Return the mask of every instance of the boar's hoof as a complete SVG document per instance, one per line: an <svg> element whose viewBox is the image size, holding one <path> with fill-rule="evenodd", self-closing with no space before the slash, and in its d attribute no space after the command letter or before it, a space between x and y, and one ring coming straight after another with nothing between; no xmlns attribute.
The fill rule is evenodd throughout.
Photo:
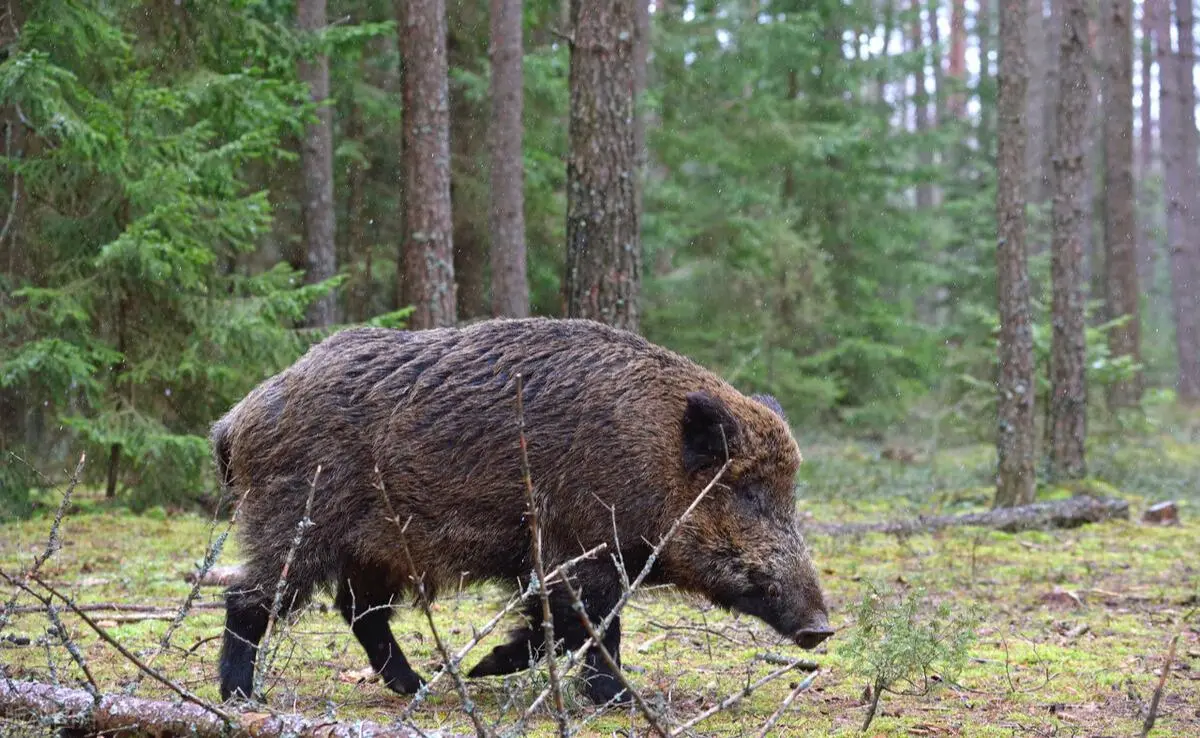
<svg viewBox="0 0 1200 738"><path fill-rule="evenodd" d="M391 690L399 694L408 695L414 694L419 691L421 687L425 685L426 681L411 669L401 671L397 670L396 673L383 673L381 675L386 686Z"/></svg>
<svg viewBox="0 0 1200 738"><path fill-rule="evenodd" d="M468 678L475 678L506 675L529 669L532 662L536 657L531 657L529 648L522 643L509 643L498 646L490 653L478 662L467 674Z"/></svg>
<svg viewBox="0 0 1200 738"><path fill-rule="evenodd" d="M630 694L616 677L609 673L601 672L595 672L585 679L584 694L596 705L612 704L617 705L625 705L630 703L632 698Z"/></svg>
<svg viewBox="0 0 1200 738"><path fill-rule="evenodd" d="M833 630L826 628L817 628L813 629L805 629L797 631L794 635L795 642L803 649L810 650L814 648L822 642L834 634Z"/></svg>

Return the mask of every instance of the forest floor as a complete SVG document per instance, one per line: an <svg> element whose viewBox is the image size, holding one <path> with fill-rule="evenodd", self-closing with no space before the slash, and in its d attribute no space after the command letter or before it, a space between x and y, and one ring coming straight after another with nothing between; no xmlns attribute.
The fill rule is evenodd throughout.
<svg viewBox="0 0 1200 738"><path fill-rule="evenodd" d="M870 585L896 596L920 587L921 618L934 619L938 605L980 616L966 666L953 678L894 685L896 690L927 694L884 694L868 736L1139 735L1172 635L1180 636L1153 735L1200 736L1200 481L1200 430L1195 426L1094 439L1090 451L1093 486L1131 501L1131 519L1062 531L1019 533L960 528L902 538L878 533L851 537L808 536L839 634L812 653L789 646L754 619L734 616L667 590L641 593L624 614L622 654L631 680L667 724L679 725L778 667L779 658L811 657L821 665L813 680L779 717L770 735L857 734L865 716L869 676L852 673L844 646L854 627L853 611ZM109 506L85 489L61 526L64 546L42 569L43 578L73 595L79 603L116 602L176 608L190 589L183 576L194 569L219 530L204 516L155 510L139 515ZM805 519L821 522L869 521L983 509L995 458L985 445L929 451L916 445L915 459L887 460L876 445L802 442L806 456L799 503ZM394 721L409 701L365 677L366 657L324 597L286 631L267 682L270 708L324 719ZM194 609L155 666L202 697L216 699L215 673L223 615L219 609ZM44 613L18 615L6 632L31 639L33 646L0 642L0 658L13 678L76 683L82 675L63 653L36 645L48 629ZM752 692L741 704L697 724L695 734L720 736L756 735L806 674L795 672ZM447 594L432 607L439 632L455 650L502 607L506 594L488 587ZM546 682L542 672L471 682L471 695L495 728L510 728ZM115 692L137 675L134 667L68 613L64 619L102 690ZM37 518L0 527L0 570L19 573L45 544L52 504ZM566 696L572 719L585 735L647 735L646 721L634 710L594 711L570 688ZM445 678L411 716L420 729L474 734L451 681ZM413 665L427 678L441 664L421 610L404 607L392 624ZM152 652L168 624L165 620L126 621L110 612L94 616L124 645L143 654ZM1181 525L1157 526L1140 522L1145 506L1165 498L1181 502ZM542 708L525 727L529 734L552 735L555 729L551 713ZM468 667L505 637L502 629L493 633L465 660ZM138 695L169 698L167 690L145 678ZM219 563L237 562L237 545L231 540ZM205 587L200 602L219 602L219 589ZM1042 489L1042 499L1072 494L1070 490Z"/></svg>

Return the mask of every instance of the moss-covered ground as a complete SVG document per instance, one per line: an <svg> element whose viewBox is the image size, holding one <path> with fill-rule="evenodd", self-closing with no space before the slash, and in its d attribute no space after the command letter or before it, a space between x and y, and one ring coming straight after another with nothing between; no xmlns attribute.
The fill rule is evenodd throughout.
<svg viewBox="0 0 1200 738"><path fill-rule="evenodd" d="M868 677L848 672L849 659L839 646L855 625L851 612L870 582L896 593L922 586L930 618L939 602L981 613L968 664L953 683L932 681L937 688L922 695L885 694L868 735L1136 735L1140 729L1172 636L1180 634L1175 660L1164 691L1154 735L1200 736L1200 444L1193 425L1182 429L1097 438L1091 448L1092 487L1130 500L1132 519L1062 531L1013 534L964 527L899 539L891 536L809 537L839 634L811 655L822 665L809 689L802 691L770 732L777 735L856 734L863 720ZM777 658L805 655L750 618L730 616L704 603L663 590L639 594L624 618L623 656L634 684L669 722L678 725L776 667ZM190 588L183 575L194 569L220 525L198 514L157 511L135 516L82 489L62 528L63 548L42 568L42 576L83 603L118 602L177 607ZM986 445L933 451L916 445L915 459L887 460L876 445L807 444L799 505L807 520L844 522L982 509L988 502L994 458ZM271 708L337 719L395 720L409 702L364 676L365 656L324 597L286 631L268 682ZM216 698L215 671L222 621L220 609L195 609L155 666L204 698ZM18 615L6 633L29 638L30 646L0 641L0 660L13 678L79 682L80 673L61 648L39 645L48 631L43 613ZM453 649L462 645L504 605L505 593L490 589L469 589L445 596L433 606L438 629ZM794 673L755 691L740 704L695 726L702 735L755 735L804 674ZM472 696L497 728L510 728L546 682L540 673L472 683ZM38 517L0 527L0 569L17 574L44 547L55 497L49 493ZM70 614L63 617L101 687L113 691L129 683L137 671ZM442 680L410 719L423 729L473 733L450 680ZM635 711L613 710L597 714L568 689L570 713L585 735L645 735L646 723ZM416 667L428 677L440 663L423 614L404 607L393 622L398 638ZM141 654L150 655L168 623L162 620L125 621L108 613L95 614L114 637ZM1182 525L1164 527L1140 523L1142 509L1160 499L1180 500ZM529 734L553 734L551 713L540 709L523 728ZM467 659L468 667L505 636L497 630ZM167 698L166 690L147 678L137 692ZM231 539L220 562L237 562L237 546ZM219 589L203 588L200 602L218 602ZM1069 489L1042 489L1045 499L1072 493Z"/></svg>

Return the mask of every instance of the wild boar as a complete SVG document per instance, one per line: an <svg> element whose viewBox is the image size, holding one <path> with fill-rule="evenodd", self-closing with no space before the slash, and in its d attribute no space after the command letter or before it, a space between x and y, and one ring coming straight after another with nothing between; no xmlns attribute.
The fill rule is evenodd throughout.
<svg viewBox="0 0 1200 738"><path fill-rule="evenodd" d="M729 460L727 471L660 553L648 580L702 595L721 607L755 616L808 650L832 634L821 588L795 517L794 480L802 456L777 403L769 397L748 398L713 373L630 332L583 320L491 320L462 328L410 332L371 328L349 329L325 339L289 368L262 383L214 425L211 436L218 473L232 498L243 498L238 530L246 559L242 581L226 591L226 628L220 663L221 698L250 695L258 642L264 634L277 584L312 487L311 521L287 574L282 615L306 602L317 587L326 588L386 685L398 693L414 693L422 684L390 631L391 606L422 581L430 598L440 587L485 581L521 587L531 578L531 546L516 413L516 377L522 376L525 432L547 570L602 542L610 553L578 565L571 576L593 622L600 623L623 593L614 551L632 578L670 527ZM498 675L526 669L543 648L540 603L532 597L525 626L478 663L468 676ZM626 699L616 676L593 647L585 656L585 692L596 703ZM551 589L553 623L560 647L578 649L587 637L562 586ZM602 635L605 647L619 660L620 618Z"/></svg>

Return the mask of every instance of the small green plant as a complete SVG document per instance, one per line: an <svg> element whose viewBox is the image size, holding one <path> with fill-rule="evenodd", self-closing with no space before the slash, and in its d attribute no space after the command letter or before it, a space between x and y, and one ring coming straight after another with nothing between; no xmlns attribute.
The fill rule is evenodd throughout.
<svg viewBox="0 0 1200 738"><path fill-rule="evenodd" d="M940 682L952 681L965 664L979 618L974 611L956 611L944 602L931 611L925 606L925 589L916 587L904 596L883 591L879 585L869 583L862 600L854 609L857 623L850 636L839 649L840 654L849 659L849 672L871 679L871 701L862 729L866 731L875 716L881 695L885 691L897 694L922 695L929 693Z"/></svg>

